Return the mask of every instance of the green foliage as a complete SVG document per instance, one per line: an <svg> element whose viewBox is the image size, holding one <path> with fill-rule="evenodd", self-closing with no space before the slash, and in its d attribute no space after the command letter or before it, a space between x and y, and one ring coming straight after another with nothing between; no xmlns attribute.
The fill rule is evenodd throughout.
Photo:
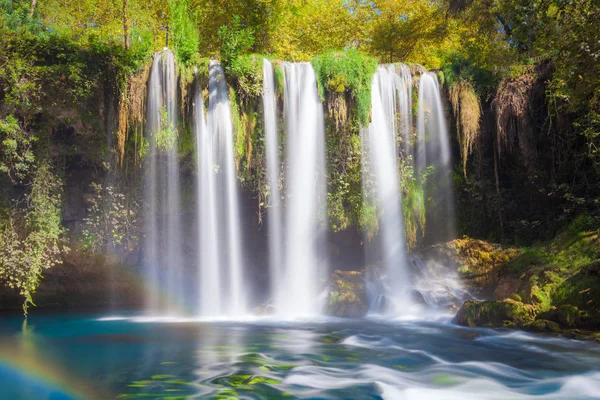
<svg viewBox="0 0 600 400"><path fill-rule="evenodd" d="M326 94L335 93L348 93L356 104L358 122L364 126L368 125L370 115L371 103L371 85L372 77L376 70L377 66L377 62L374 58L363 55L355 50L350 50L344 52L332 51L319 55L313 58L312 63L317 78L319 93L322 100L326 100Z"/></svg>
<svg viewBox="0 0 600 400"><path fill-rule="evenodd" d="M404 194L402 202L405 230L406 243L409 250L415 248L425 232L426 217L425 200L425 195L424 190L419 178L413 178L410 173L403 175Z"/></svg>
<svg viewBox="0 0 600 400"><path fill-rule="evenodd" d="M198 29L197 12L193 12L190 8L187 0L169 0L170 21L169 25L174 52L181 63L186 66L191 65L198 61L199 55L200 38Z"/></svg>
<svg viewBox="0 0 600 400"><path fill-rule="evenodd" d="M232 121L234 133L234 156L239 165L240 160L245 156L246 152L246 137L247 133L244 126L242 122L237 99L237 95L235 89L230 88L229 92L229 96L231 105Z"/></svg>
<svg viewBox="0 0 600 400"><path fill-rule="evenodd" d="M474 65L472 61L459 54L454 53L448 56L444 61L444 66L442 70L443 80L439 80L443 85L449 88L458 83L464 81L471 85L478 96L487 101L495 90L500 82L500 78L498 74L491 70Z"/></svg>
<svg viewBox="0 0 600 400"><path fill-rule="evenodd" d="M263 77L263 56L256 54L251 54L247 55L240 55L229 63L226 68L226 74L231 85L236 87L241 102L244 103L260 101L262 95Z"/></svg>
<svg viewBox="0 0 600 400"><path fill-rule="evenodd" d="M17 289L24 298L23 310L26 315L29 304L34 304L33 296L40 282L44 270L62 262L60 257L61 253L69 250L64 244L63 236L65 231L61 223L61 202L62 182L52 171L49 163L43 162L36 168L27 198L27 205L24 210L12 211L3 222L0 228L0 242L2 250L0 254L0 280L11 288Z"/></svg>
<svg viewBox="0 0 600 400"><path fill-rule="evenodd" d="M31 8L31 2L14 0L0 0L0 26L3 26L8 29L15 32L40 34L42 30L40 24L39 13L35 9L33 16L30 16Z"/></svg>
<svg viewBox="0 0 600 400"><path fill-rule="evenodd" d="M137 216L139 211L137 204L131 195L127 196L112 186L106 186L96 183L92 183L91 187L93 194L90 200L91 205L88 209L88 216L84 219L85 225L82 235L81 243L84 249L94 252L99 252L109 248L119 248L125 251L132 251L136 246L138 242Z"/></svg>
<svg viewBox="0 0 600 400"><path fill-rule="evenodd" d="M340 231L359 224L363 216L363 208L361 156L361 141L358 131L358 125L355 120L350 124L342 127L329 120L326 126L327 131L326 140L327 182L328 186L327 195L327 204L329 223L333 231ZM365 219L363 223L368 224L372 223Z"/></svg>
<svg viewBox="0 0 600 400"><path fill-rule="evenodd" d="M278 96L281 97L284 95L284 91L285 81L284 73L282 67L278 64L274 64L273 68L274 74L274 78L275 90Z"/></svg>
<svg viewBox="0 0 600 400"><path fill-rule="evenodd" d="M160 117L161 126L160 130L155 134L155 142L158 149L162 151L167 152L175 148L178 142L178 136L179 136L177 127L173 123L173 122L165 107L161 111L161 119Z"/></svg>
<svg viewBox="0 0 600 400"><path fill-rule="evenodd" d="M224 25L219 28L218 35L221 42L221 47L220 51L221 59L226 69L241 55L248 52L255 42L254 31L251 27L245 27L242 23L241 19L239 15L234 15L230 25Z"/></svg>
<svg viewBox="0 0 600 400"><path fill-rule="evenodd" d="M127 86L129 77L143 66L151 54L152 49L146 41L134 42L129 50L113 43L105 43L92 36L86 43L77 42L71 36L57 32L40 35L20 35L4 31L0 37L0 44L4 50L0 55L0 92L3 96L6 111L20 116L25 128L29 126L34 114L45 111L50 113L52 108L61 106L85 108L97 112L93 99L105 82L114 87L115 91L122 92Z"/></svg>
<svg viewBox="0 0 600 400"><path fill-rule="evenodd" d="M15 183L22 181L29 171L30 167L35 160L35 157L32 150L32 145L36 138L32 137L22 130L16 118L10 115L4 120L0 119L0 137L2 141L0 143L0 172L6 173L12 182Z"/></svg>

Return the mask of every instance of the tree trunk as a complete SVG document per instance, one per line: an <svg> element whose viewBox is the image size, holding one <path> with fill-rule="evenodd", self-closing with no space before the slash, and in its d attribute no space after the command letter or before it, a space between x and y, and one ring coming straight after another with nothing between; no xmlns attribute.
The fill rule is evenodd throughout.
<svg viewBox="0 0 600 400"><path fill-rule="evenodd" d="M124 45L126 49L129 49L130 45L129 28L128 22L127 13L128 0L123 0L123 18L124 40Z"/></svg>
<svg viewBox="0 0 600 400"><path fill-rule="evenodd" d="M30 19L33 18L34 12L35 12L36 4L36 0L32 0L31 5L31 7L29 17Z"/></svg>

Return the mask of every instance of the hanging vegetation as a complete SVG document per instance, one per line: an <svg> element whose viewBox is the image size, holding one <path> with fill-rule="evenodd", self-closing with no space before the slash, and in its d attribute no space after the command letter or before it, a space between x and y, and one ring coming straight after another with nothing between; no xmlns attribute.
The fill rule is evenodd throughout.
<svg viewBox="0 0 600 400"><path fill-rule="evenodd" d="M492 103L495 114L496 122L496 146L499 157L504 149L504 151L512 152L515 146L518 146L521 153L523 155L526 166L530 166L536 156L536 152L530 115L530 107L531 93L534 81L534 77L531 71L514 78L510 77L504 78L501 82L495 98Z"/></svg>
<svg viewBox="0 0 600 400"><path fill-rule="evenodd" d="M459 79L458 81L452 82L449 88L449 97L456 123L457 134L462 162L463 176L467 177L467 163L469 155L471 154L479 137L480 131L481 108L479 99L472 85L467 81L463 79Z"/></svg>

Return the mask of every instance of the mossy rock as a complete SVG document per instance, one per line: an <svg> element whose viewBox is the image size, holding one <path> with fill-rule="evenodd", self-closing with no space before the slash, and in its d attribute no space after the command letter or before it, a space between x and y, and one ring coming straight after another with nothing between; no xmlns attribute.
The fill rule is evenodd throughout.
<svg viewBox="0 0 600 400"><path fill-rule="evenodd" d="M536 312L536 307L510 299L502 301L466 301L459 310L453 320L453 323L464 326L475 327L523 327L533 323Z"/></svg>
<svg viewBox="0 0 600 400"><path fill-rule="evenodd" d="M578 323L580 316L580 312L578 308L574 306L570 305L566 305L558 307L553 307L549 310L541 313L537 315L536 320L545 320L554 322L564 328L575 328Z"/></svg>
<svg viewBox="0 0 600 400"><path fill-rule="evenodd" d="M537 332L560 332L561 328L556 322L543 319L537 319L526 327L529 330Z"/></svg>
<svg viewBox="0 0 600 400"><path fill-rule="evenodd" d="M563 305L561 306L553 307L549 310L541 313L535 318L538 320L545 320L552 321L558 324L562 328L571 329L600 330L600 312L595 310L591 311L582 311L575 306L571 305Z"/></svg>
<svg viewBox="0 0 600 400"><path fill-rule="evenodd" d="M366 315L368 308L368 302L366 290L364 283L364 276L363 272L357 271L336 271L329 276L331 281L327 307L327 313L334 316L354 318Z"/></svg>

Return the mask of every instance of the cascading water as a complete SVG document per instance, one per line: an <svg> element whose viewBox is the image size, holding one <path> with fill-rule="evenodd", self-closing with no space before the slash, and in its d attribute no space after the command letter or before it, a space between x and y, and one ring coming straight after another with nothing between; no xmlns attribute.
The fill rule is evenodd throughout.
<svg viewBox="0 0 600 400"><path fill-rule="evenodd" d="M148 85L147 120L147 136L150 143L147 161L148 165L145 189L145 197L147 204L145 219L145 269L152 287L147 297L147 309L153 313L165 313L172 314L177 312L177 304L182 302L184 290L181 238L181 214L178 151L177 85L173 52L166 50L155 56Z"/></svg>
<svg viewBox="0 0 600 400"><path fill-rule="evenodd" d="M455 235L453 196L451 173L451 152L449 136L437 76L430 72L425 72L420 76L419 89L419 102L417 122L418 145L416 161L417 172L422 175L426 173L426 169L430 166L434 166L433 174L430 174L428 187L435 189L427 191L427 196L432 198L436 219L435 224L428 224L432 232L429 232L432 240L439 241L451 240Z"/></svg>
<svg viewBox="0 0 600 400"><path fill-rule="evenodd" d="M263 98L267 177L270 189L269 206L269 258L272 299L279 317L304 317L319 314L320 287L327 271L326 252L327 217L326 209L324 116L317 90L316 76L310 63L283 63L285 93L284 97L285 145L285 208L280 186L281 164L273 65L267 60L263 60ZM209 104L206 119L201 91L197 79L194 100L194 131L197 147L196 215L197 249L196 259L198 282L193 291L197 296L197 313L202 316L243 316L248 310L248 300L242 265L242 237L234 151L234 134L228 91L221 65L212 60L209 67ZM377 257L370 260L383 265L384 287L376 285L397 310L410 304L411 279L407 265L399 172L400 156L408 162L413 158L412 75L407 66L379 66L372 82L372 121L368 128L360 129L363 154L363 196L379 214L379 231L372 243ZM163 292L153 291L148 294L148 311L175 314L178 305L185 305L189 279L185 279L184 266L181 188L179 177L177 84L173 54L166 49L155 57L148 86L147 133L149 145L145 194L147 203L144 263L149 281ZM434 74L423 72L420 78L417 126L418 140L415 167L420 178L434 166L436 179L449 183L450 146L437 79ZM432 194L436 207L445 207L445 237L453 234L451 186L436 184L442 190Z"/></svg>
<svg viewBox="0 0 600 400"><path fill-rule="evenodd" d="M386 297L391 300L397 310L409 303L410 279L407 268L404 231L399 181L397 140L399 127L396 123L399 112L404 121L411 117L402 113L409 109L406 82L397 74L394 65L379 67L372 81L372 121L368 128L361 128L361 140L363 152L363 181L365 200L378 209L380 233L376 239L375 252L379 258L386 276L385 293ZM368 182L373 182L369 189ZM406 124L401 129L406 130Z"/></svg>
<svg viewBox="0 0 600 400"><path fill-rule="evenodd" d="M277 129L277 111L276 106L273 65L267 60L263 59L263 104L267 170L269 189L268 219L269 233L269 258L271 289L274 304L283 304L284 300L281 290L283 272L282 245L282 232L281 197L279 187L280 164L279 151L279 137Z"/></svg>
<svg viewBox="0 0 600 400"><path fill-rule="evenodd" d="M288 317L304 317L319 314L319 292L323 275L327 269L324 245L327 225L326 214L324 125L323 109L318 95L316 77L313 69L310 63L283 63L285 84L284 107L287 139L286 146L286 169L285 238L283 263L284 270L274 283L277 315Z"/></svg>
<svg viewBox="0 0 600 400"><path fill-rule="evenodd" d="M238 193L233 148L233 126L228 91L222 67L217 61L211 61L209 68L209 100L207 133L209 137L205 142L212 147L205 149L204 154L211 152L212 160L199 161L198 165L204 165L204 175L213 175L207 177L208 185L206 191L200 191L208 197L209 210L217 211L208 217L209 225L206 232L200 234L201 249L211 248L206 260L201 260L200 271L201 280L205 274L208 282L203 282L200 287L215 286L206 294L201 294L202 303L200 308L203 315L226 315L231 317L245 315L247 308L247 295L243 284L242 253ZM208 296L207 303L204 303L204 296ZM204 224L201 219L198 224ZM218 254L211 254L215 250ZM211 228L211 219L214 224Z"/></svg>
<svg viewBox="0 0 600 400"><path fill-rule="evenodd" d="M197 206L198 254L197 265L199 281L198 286L200 292L198 308L199 315L206 316L218 316L222 314L222 297L221 293L222 275L220 260L219 227L217 218L219 214L216 196L216 177L213 142L213 137L206 124L202 94L196 77L194 104L194 126L196 139L197 163Z"/></svg>

